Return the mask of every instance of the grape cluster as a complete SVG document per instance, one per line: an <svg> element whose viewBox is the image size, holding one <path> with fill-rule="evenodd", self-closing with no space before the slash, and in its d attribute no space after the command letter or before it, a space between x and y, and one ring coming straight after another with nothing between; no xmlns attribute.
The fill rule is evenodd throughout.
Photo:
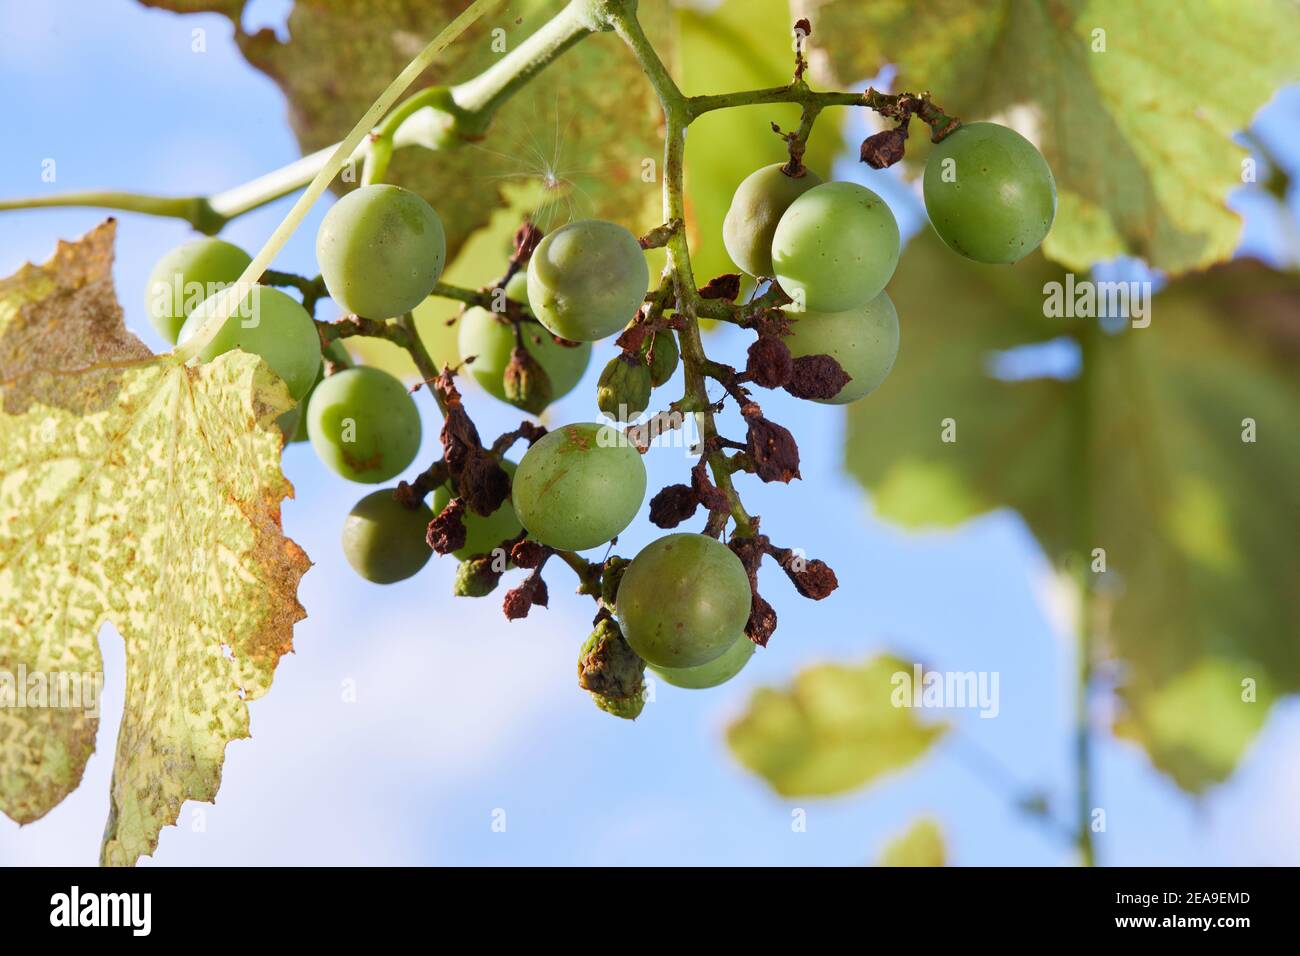
<svg viewBox="0 0 1300 956"><path fill-rule="evenodd" d="M861 184L824 181L803 166L793 144L790 163L760 167L739 184L725 218L722 239L731 258L756 281L752 299L739 304L740 276L721 276L686 297L671 267L652 289L644 248L670 243L681 222L667 223L640 239L618 223L574 221L545 235L525 222L502 280L482 290L459 290L459 368L434 369L427 384L443 410L442 457L412 479L364 496L343 522L343 551L352 567L366 580L385 585L415 576L434 551L459 558L456 594L488 595L510 568L529 572L503 599L512 620L549 601L542 566L559 555L598 604L593 631L579 653L579 682L607 712L633 718L641 712L646 667L677 688L712 688L736 675L776 628L776 613L756 588L761 560L774 560L806 598L821 599L837 587L831 568L773 544L742 509L729 481L734 472L785 483L799 475L798 449L790 432L765 417L751 390L782 388L799 398L836 405L860 400L883 385L899 352L899 317L886 290L900 256L900 230L886 202ZM348 481L387 483L411 467L421 443L421 419L408 388L386 371L354 363L339 341L348 334L392 334L393 323L438 290L446 252L441 220L424 199L397 186L373 184L348 193L326 215L316 240L320 280L302 280L303 303L271 285L259 285L198 352L203 361L235 348L258 354L282 378L297 406L279 419L287 442L308 439L320 460ZM993 123L951 124L929 156L923 190L934 229L954 251L981 262L1013 263L1042 242L1055 214L1052 174L1036 149L1016 133ZM703 533L674 532L655 540L629 561L612 554L593 562L576 553L612 544L641 510L647 492L646 442L634 425L682 362L690 323L702 313L757 333L741 369L710 360L687 371L722 385L722 402L690 393L667 407L678 416L734 400L747 429L744 442L709 434L688 483L663 488L650 501L651 522L673 529L705 509ZM250 265L246 252L219 240L205 238L163 257L150 279L150 317L162 335L183 342L207 325L219 292ZM491 396L537 415L576 386L590 363L593 342L614 336L619 351L598 376L596 404L607 418L547 429L529 421L485 447L464 407L454 376L469 377ZM905 135L892 130L863 145L863 157L881 166L898 160ZM349 315L335 323L317 322L309 311L324 291ZM529 445L517 463L505 457L519 440Z"/></svg>

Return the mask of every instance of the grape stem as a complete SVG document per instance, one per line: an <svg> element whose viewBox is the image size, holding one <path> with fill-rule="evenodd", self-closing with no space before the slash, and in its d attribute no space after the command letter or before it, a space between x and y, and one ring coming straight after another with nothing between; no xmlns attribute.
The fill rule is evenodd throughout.
<svg viewBox="0 0 1300 956"><path fill-rule="evenodd" d="M708 450L718 435L712 406L708 398L704 371L708 364L700 334L698 317L704 311L693 273L685 228L684 172L685 131L693 117L687 98L683 95L646 36L635 16L625 8L619 7L611 12L611 20L615 31L636 57L660 101L665 120L665 149L663 187L663 216L666 224L675 226L666 237L665 247L676 293L678 311L686 320L679 331L680 349L687 391L681 404L696 411L702 441ZM716 485L727 500L737 536L753 536L757 530L757 519L748 514L732 481L725 453L719 450L707 453L708 464Z"/></svg>

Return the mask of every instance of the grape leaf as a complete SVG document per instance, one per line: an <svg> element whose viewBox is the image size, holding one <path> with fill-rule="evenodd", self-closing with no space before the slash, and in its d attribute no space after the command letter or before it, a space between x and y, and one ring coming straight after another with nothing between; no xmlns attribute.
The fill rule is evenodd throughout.
<svg viewBox="0 0 1300 956"><path fill-rule="evenodd" d="M936 821L925 817L917 820L903 833L892 839L882 852L878 865L885 867L941 867L946 865L946 856L942 831Z"/></svg>
<svg viewBox="0 0 1300 956"><path fill-rule="evenodd" d="M950 114L973 120L998 116L1011 121L1039 145L1055 173L1060 198L1057 220L1043 247L1048 256L1077 270L1123 254L1138 256L1159 268L1178 273L1229 258L1238 242L1241 220L1225 206L1229 193L1242 184L1245 151L1230 140L1279 87L1300 77L1300 8L1290 0L1268 0L1171 3L1160 0L1066 0L1045 4L999 0L974 5L963 0L807 0L825 57L815 59L843 83L875 75L887 62L898 65L895 89L926 89Z"/></svg>
<svg viewBox="0 0 1300 956"><path fill-rule="evenodd" d="M248 702L266 693L279 657L291 649L292 625L305 615L294 594L310 561L280 530L280 502L293 491L280 472L281 439L274 419L291 405L285 386L260 359L237 351L192 368L151 352L124 327L110 278L115 226L111 219L77 243L63 243L45 266L27 265L0 286L0 675L44 675L52 686L58 675L90 675L91 693L103 683L97 635L105 622L115 625L126 646L127 684L101 859L109 865L131 864L156 847L160 828L174 822L184 799L213 800L227 742L248 736ZM0 809L21 824L39 819L76 788L96 742L97 709L32 697L0 709Z"/></svg>
<svg viewBox="0 0 1300 956"><path fill-rule="evenodd" d="M919 722L909 708L893 706L894 674L901 672L911 676L912 666L893 656L881 655L855 667L829 664L814 666L799 672L790 691L761 688L751 698L747 712L728 728L727 741L738 760L784 796L821 796L838 794L864 785L919 758L945 731L944 725Z"/></svg>
<svg viewBox="0 0 1300 956"><path fill-rule="evenodd" d="M953 256L928 231L911 242L889 287L902 319L899 359L884 386L848 411L847 466L871 493L878 513L907 527L950 525L1003 506L1020 512L1050 558L1064 568L1070 556L1105 549L1106 573L1097 580L1098 640L1103 652L1120 662L1118 731L1142 744L1156 766L1190 792L1227 778L1279 695L1300 689L1300 649L1297 645L1300 515L1300 447L1294 440L1294 411L1300 404L1293 320L1300 312L1300 277L1251 261L1232 262L1171 283L1150 302L1150 327L1087 335L1080 376L1012 380L991 373L998 350L1081 333L1090 320L1044 318L1045 283L1066 277L1037 254L1014 267L990 269ZM1257 442L1243 442L1244 419L1256 422ZM944 419L955 425L955 441L943 441ZM1048 347L1067 352L1076 347L1064 340Z"/></svg>
<svg viewBox="0 0 1300 956"><path fill-rule="evenodd" d="M612 33L585 38L556 64L533 79L499 111L483 141L436 154L415 147L396 151L386 179L422 193L435 207L446 229L449 259L474 231L487 224L492 211L506 205L505 185L524 182L545 187L548 195L537 221L545 229L585 215L627 222L635 231L644 212L652 225L658 217L658 182L642 179L642 162L662 154L659 104L633 57ZM236 40L246 59L277 82L289 100L291 123L304 153L320 149L340 139L419 48L465 6L461 0L297 0L288 19L289 42L281 43L269 28L250 35L237 28ZM411 89L466 80L499 60L565 5L561 0L514 0L479 21L446 51L436 73ZM641 4L640 19L663 56L668 57L670 12L665 4ZM148 6L166 6L175 0L140 0ZM221 0L208 0L205 10L223 7Z"/></svg>
<svg viewBox="0 0 1300 956"><path fill-rule="evenodd" d="M799 128L800 107L786 104L715 111L697 119L689 129L685 176L688 223L694 269L700 284L717 274L740 271L730 260L721 239L723 221L736 186L758 167L789 159L785 144L769 127L773 121L787 131ZM776 86L790 82L794 70L793 23L788 0L728 0L711 10L683 7L677 10L682 89L688 96ZM829 178L831 162L843 146L843 110L828 110L817 120L804 162L823 179Z"/></svg>

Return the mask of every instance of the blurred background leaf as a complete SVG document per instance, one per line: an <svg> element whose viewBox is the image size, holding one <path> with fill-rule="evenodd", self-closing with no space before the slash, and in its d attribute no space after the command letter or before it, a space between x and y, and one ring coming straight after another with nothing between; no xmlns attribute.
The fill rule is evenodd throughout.
<svg viewBox="0 0 1300 956"><path fill-rule="evenodd" d="M1244 150L1230 140L1282 84L1300 78L1300 6L1289 0L1201 0L1195 3L1170 3L1165 0L1060 0L1047 4L1018 0L927 0L804 0L813 20L813 38L825 55L814 58L824 81L842 85L874 76L889 63L898 66L894 89L928 89L949 113L971 120L999 116L1040 146L1057 179L1060 212L1043 248L1048 256L1077 270L1123 254L1138 256L1157 268L1177 273L1229 258L1238 242L1241 220L1225 205L1229 192L1241 185Z"/></svg>
<svg viewBox="0 0 1300 956"><path fill-rule="evenodd" d="M1253 261L1238 261L1171 283L1151 301L1151 326L1106 335L1087 319L1044 319L1044 282L1066 278L1037 255L1012 268L988 269L950 254L927 229L909 245L890 287L903 327L899 358L885 386L849 410L846 465L871 493L878 513L907 527L950 525L1001 506L1018 510L1055 563L1104 547L1108 573L1096 578L1100 650L1121 660L1118 730L1145 746L1154 763L1185 789L1197 791L1229 775L1278 695L1300 689L1300 653L1297 648L1300 512L1300 447L1293 437L1300 392L1294 374L1294 317L1300 314L1300 278ZM1258 442L1243 442L1243 419L1257 424ZM942 420L956 422L956 441L941 441ZM1242 700L1245 680L1254 681L1258 701Z"/></svg>
<svg viewBox="0 0 1300 956"><path fill-rule="evenodd" d="M944 734L945 724L918 722L913 709L892 705L893 676L900 672L912 676L912 664L884 654L857 666L827 664L811 667L799 673L789 691L762 687L752 696L747 711L728 728L728 743L738 760L784 796L829 796L861 787L888 773L910 765Z"/></svg>
<svg viewBox="0 0 1300 956"><path fill-rule="evenodd" d="M942 831L937 822L928 818L922 818L917 820L903 833L892 839L882 852L878 865L886 867L939 867L947 865Z"/></svg>

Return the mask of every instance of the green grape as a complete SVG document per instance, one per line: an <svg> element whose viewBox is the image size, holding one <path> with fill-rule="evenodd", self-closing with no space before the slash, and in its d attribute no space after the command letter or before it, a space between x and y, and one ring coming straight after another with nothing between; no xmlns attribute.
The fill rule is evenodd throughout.
<svg viewBox="0 0 1300 956"><path fill-rule="evenodd" d="M298 301L278 289L256 285L225 321L218 332L198 354L201 361L209 361L226 352L236 349L259 355L284 382L295 402L301 400L312 387L321 368L320 338L311 317ZM187 342L223 302L219 294L201 302L189 315L178 336L179 344Z"/></svg>
<svg viewBox="0 0 1300 956"><path fill-rule="evenodd" d="M585 220L570 223L545 236L531 256L528 272L528 298L534 315L554 334L571 341L592 342L617 332L625 326L643 301L649 282L649 272L645 257L635 236L622 226L605 221Z"/></svg>
<svg viewBox="0 0 1300 956"><path fill-rule="evenodd" d="M697 667L719 658L733 645L748 621L752 598L748 577L738 557L729 548L707 535L677 532L658 539L642 549L624 572L616 599L617 613L625 638L633 649L651 665L676 669Z"/></svg>
<svg viewBox="0 0 1300 956"><path fill-rule="evenodd" d="M998 124L983 122L963 125L932 148L924 172L924 197L927 211L936 232L952 250L975 261L997 264L1014 263L1035 249L1049 232L1056 211L1056 187L1050 167L1034 145L1015 131Z"/></svg>
<svg viewBox="0 0 1300 956"><path fill-rule="evenodd" d="M421 437L421 422L414 400L399 380L384 371L369 366L358 366L329 375L316 388L307 407L308 436L318 457L339 475L357 482L376 483L388 480L410 465L419 449Z"/></svg>
<svg viewBox="0 0 1300 956"><path fill-rule="evenodd" d="M308 440L306 416L305 410L315 389L324 378L324 364L323 362L312 388L296 406L280 416L277 420L289 443L300 443ZM323 357L339 367L348 367L352 360L346 348L341 340L335 339L324 349Z"/></svg>
<svg viewBox="0 0 1300 956"><path fill-rule="evenodd" d="M663 330L647 337L641 348L642 357L650 358L650 374L652 386L656 388L662 386L672 377L679 363L679 351L675 336L671 331ZM650 356L652 341L653 343L653 357Z"/></svg>
<svg viewBox="0 0 1300 956"><path fill-rule="evenodd" d="M475 307L466 310L459 321L459 349L462 360L475 359L466 366L476 382L498 400L507 401L504 385L504 374L516 341L512 324L483 308ZM592 348L590 343L584 342L576 346L559 345L548 331L531 322L521 327L525 347L546 373L550 381L553 399L557 399L571 391L581 378L589 364ZM518 272L509 282L505 290L506 298L526 304L527 276Z"/></svg>
<svg viewBox="0 0 1300 956"><path fill-rule="evenodd" d="M390 584L413 576L426 564L432 553L426 541L426 529L434 514L423 502L415 509L406 508L395 499L393 489L383 489L365 496L353 508L345 520L342 535L342 547L348 562L359 575L376 584Z"/></svg>
<svg viewBox="0 0 1300 956"><path fill-rule="evenodd" d="M831 182L814 187L793 201L776 226L772 247L773 268L781 288L793 298L797 311L839 312L863 306L881 292L892 276L899 258L900 236L895 218L884 200L867 188L848 182Z"/></svg>
<svg viewBox="0 0 1300 956"><path fill-rule="evenodd" d="M742 634L718 658L693 667L673 668L650 665L651 669L666 682L677 687L691 689L704 689L717 686L729 680L741 671L753 655L756 646L748 637Z"/></svg>
<svg viewBox="0 0 1300 956"><path fill-rule="evenodd" d="M438 215L420 195L393 185L377 184L362 187L341 198L327 213L319 229L316 246L318 263L330 295L345 311L374 319L384 319L402 315L424 301L442 274L446 251L444 230Z"/></svg>
<svg viewBox="0 0 1300 956"><path fill-rule="evenodd" d="M464 523L466 530L466 545L453 553L462 561L472 556L490 554L505 541L518 536L523 529L511 501L508 497L497 510L487 517L482 516L467 509L464 516ZM433 509L435 515L441 513L452 497L451 488L446 483L434 490ZM513 480L517 468L513 462L502 460L500 464Z"/></svg>
<svg viewBox="0 0 1300 956"><path fill-rule="evenodd" d="M892 369L899 347L899 325L896 309L887 293L882 292L863 307L836 313L802 313L793 316L792 333L784 341L793 357L822 354L834 357L851 379L832 399L819 401L825 404L845 404L858 400L876 389Z"/></svg>
<svg viewBox="0 0 1300 956"><path fill-rule="evenodd" d="M187 243L172 250L162 257L151 272L146 288L146 302L148 317L155 328L166 341L174 344L186 319L198 304L236 281L251 262L249 255L239 247L216 238L206 238Z"/></svg>
<svg viewBox="0 0 1300 956"><path fill-rule="evenodd" d="M513 502L520 521L535 540L561 550L582 550L603 544L618 534L633 520L644 498L648 476L639 453L616 428L592 423L570 424L545 435L528 450L520 462L513 482Z"/></svg>
<svg viewBox="0 0 1300 956"><path fill-rule="evenodd" d="M597 391L597 406L610 418L620 421L630 421L640 415L648 406L652 389L652 371L639 356L629 356L624 352L609 361L599 377Z"/></svg>
<svg viewBox="0 0 1300 956"><path fill-rule="evenodd" d="M806 168L802 176L792 177L782 172L782 164L773 164L756 170L744 179L735 191L723 223L723 244L734 263L750 275L771 277L773 273L772 250L773 235L780 219L792 202L806 191L822 183L821 178Z"/></svg>

